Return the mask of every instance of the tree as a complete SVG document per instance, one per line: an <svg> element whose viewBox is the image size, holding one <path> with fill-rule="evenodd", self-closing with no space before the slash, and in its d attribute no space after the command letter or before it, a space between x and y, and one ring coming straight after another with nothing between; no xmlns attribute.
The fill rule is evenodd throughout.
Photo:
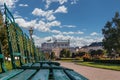
<svg viewBox="0 0 120 80"><path fill-rule="evenodd" d="M96 52L98 56L103 56L104 55L104 51L100 49L99 48Z"/></svg>
<svg viewBox="0 0 120 80"><path fill-rule="evenodd" d="M114 17L111 22L109 21L108 21L102 30L102 34L104 35L103 44L104 48L106 49L109 54L110 54L114 51L116 54L120 54L120 16L118 12L117 11Z"/></svg>
<svg viewBox="0 0 120 80"><path fill-rule="evenodd" d="M73 52L71 57L74 58L76 57L75 52L74 54Z"/></svg>
<svg viewBox="0 0 120 80"><path fill-rule="evenodd" d="M66 56L64 57L68 57L67 58L71 56L71 54L69 50L66 51Z"/></svg>
<svg viewBox="0 0 120 80"><path fill-rule="evenodd" d="M55 52L51 52L50 58L53 59L55 58Z"/></svg>
<svg viewBox="0 0 120 80"><path fill-rule="evenodd" d="M96 55L96 50L90 50L89 53L92 58Z"/></svg>
<svg viewBox="0 0 120 80"><path fill-rule="evenodd" d="M81 57L82 57L87 53L85 52L79 52L78 56L79 55Z"/></svg>
<svg viewBox="0 0 120 80"><path fill-rule="evenodd" d="M62 49L60 52L60 57L70 57L71 55L70 51L67 49Z"/></svg>

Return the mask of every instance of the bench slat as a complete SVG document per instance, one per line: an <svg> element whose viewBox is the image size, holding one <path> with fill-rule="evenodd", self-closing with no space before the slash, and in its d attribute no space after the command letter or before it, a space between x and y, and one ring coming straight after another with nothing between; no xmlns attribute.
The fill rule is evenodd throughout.
<svg viewBox="0 0 120 80"><path fill-rule="evenodd" d="M49 69L42 69L38 71L35 75L36 76L32 76L34 77L30 80L48 80L49 78Z"/></svg>
<svg viewBox="0 0 120 80"><path fill-rule="evenodd" d="M89 80L76 72L72 70L65 70L65 71L69 76L72 80Z"/></svg>
<svg viewBox="0 0 120 80"><path fill-rule="evenodd" d="M31 66L34 67L40 67L40 63L35 63Z"/></svg>
<svg viewBox="0 0 120 80"><path fill-rule="evenodd" d="M22 69L13 69L15 70L11 70L4 73L0 74L0 80L6 80L18 74L24 70Z"/></svg>
<svg viewBox="0 0 120 80"><path fill-rule="evenodd" d="M35 70L28 69L23 72L10 79L11 80L27 80L37 71Z"/></svg>
<svg viewBox="0 0 120 80"><path fill-rule="evenodd" d="M28 63L23 65L21 66L23 67L31 67L33 63Z"/></svg>
<svg viewBox="0 0 120 80"><path fill-rule="evenodd" d="M68 76L65 74L63 70L57 69L53 69L53 72L54 80L70 80Z"/></svg>
<svg viewBox="0 0 120 80"><path fill-rule="evenodd" d="M45 63L46 64L42 64L42 67L51 67L49 65Z"/></svg>

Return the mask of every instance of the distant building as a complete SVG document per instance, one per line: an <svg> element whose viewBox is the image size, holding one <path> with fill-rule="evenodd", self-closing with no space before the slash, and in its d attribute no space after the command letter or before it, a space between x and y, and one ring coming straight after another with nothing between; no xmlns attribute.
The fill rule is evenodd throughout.
<svg viewBox="0 0 120 80"><path fill-rule="evenodd" d="M81 51L85 52L89 52L90 50L94 50L103 49L103 47L102 42L95 42L93 43L92 43L88 46L84 46L79 49Z"/></svg>
<svg viewBox="0 0 120 80"><path fill-rule="evenodd" d="M43 53L48 53L55 52L55 56L58 57L59 57L60 53L61 50L64 49L69 49L70 47L70 40L56 40L53 42L45 42L41 44L41 48Z"/></svg>

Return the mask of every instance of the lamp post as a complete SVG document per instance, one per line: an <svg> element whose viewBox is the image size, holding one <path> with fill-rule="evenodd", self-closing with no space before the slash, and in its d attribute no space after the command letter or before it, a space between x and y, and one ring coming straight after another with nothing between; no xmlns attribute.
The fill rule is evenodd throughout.
<svg viewBox="0 0 120 80"><path fill-rule="evenodd" d="M32 26L29 30L30 38L32 42L33 29Z"/></svg>
<svg viewBox="0 0 120 80"><path fill-rule="evenodd" d="M31 41L33 44L32 43L33 49L34 57L35 63L37 60L36 59L36 55L34 43L32 36L33 34L33 29L32 26L29 30L29 34L30 34Z"/></svg>

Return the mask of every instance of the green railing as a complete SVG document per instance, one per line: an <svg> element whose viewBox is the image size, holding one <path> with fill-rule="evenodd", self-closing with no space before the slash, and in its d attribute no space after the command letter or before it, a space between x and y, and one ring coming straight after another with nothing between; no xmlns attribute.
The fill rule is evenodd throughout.
<svg viewBox="0 0 120 80"><path fill-rule="evenodd" d="M38 53L40 52L37 53L35 45L32 39L31 41L28 36L25 34L24 34L22 30L17 23L16 23L12 14L7 7L6 4L4 4L5 12L4 11L5 17L5 24L7 36L8 43L9 49L9 53L11 58L12 68L15 69L17 67L15 63L15 57L19 57L20 65L23 65L25 63L35 62L38 61L39 54Z"/></svg>

